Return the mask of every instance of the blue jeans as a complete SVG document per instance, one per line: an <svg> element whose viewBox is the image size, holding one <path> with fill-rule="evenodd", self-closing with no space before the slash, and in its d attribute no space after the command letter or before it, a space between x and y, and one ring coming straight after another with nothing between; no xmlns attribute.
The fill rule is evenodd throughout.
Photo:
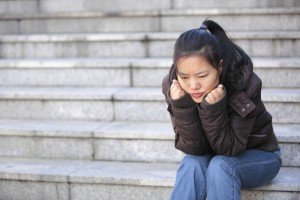
<svg viewBox="0 0 300 200"><path fill-rule="evenodd" d="M183 158L177 171L176 182L171 196L171 200L204 200L207 198L210 200L241 200L241 188L255 188L271 182L271 181L277 174L281 166L280 150L273 152L268 152L256 149L249 149L236 156L232 157L222 155L210 156L212 155L199 156L187 155Z"/></svg>

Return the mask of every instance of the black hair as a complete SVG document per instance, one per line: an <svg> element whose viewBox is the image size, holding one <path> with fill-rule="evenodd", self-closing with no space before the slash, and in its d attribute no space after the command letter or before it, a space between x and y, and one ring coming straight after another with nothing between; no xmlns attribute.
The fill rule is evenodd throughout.
<svg viewBox="0 0 300 200"><path fill-rule="evenodd" d="M219 69L219 65L221 60L223 60L223 64L222 73L220 78L220 82L224 85L229 92L244 89L246 86L245 79L241 78L246 75L243 69L246 65L249 69L245 71L247 72L252 69L252 62L248 55L237 45L229 38L223 28L215 22L211 20L205 20L200 28L196 29L192 29L185 32L180 35L175 44L174 49L173 62L176 67L177 62L180 58L187 57L195 55L196 56L204 57L211 65L217 69Z"/></svg>

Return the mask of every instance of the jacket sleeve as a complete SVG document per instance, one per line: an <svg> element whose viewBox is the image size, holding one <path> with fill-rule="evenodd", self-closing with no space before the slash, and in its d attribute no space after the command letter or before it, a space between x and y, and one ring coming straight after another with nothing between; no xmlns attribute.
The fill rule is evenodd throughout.
<svg viewBox="0 0 300 200"><path fill-rule="evenodd" d="M187 154L198 155L203 155L208 153L210 149L209 144L206 138L201 129L200 119L199 116L197 104L193 101L191 97L187 94L180 99L175 101L171 100L169 93L170 85L166 77L163 82L163 94L165 95L165 99L168 105L168 109L172 123L175 134L175 147L179 150Z"/></svg>
<svg viewBox="0 0 300 200"><path fill-rule="evenodd" d="M257 83L244 91L240 91L233 94L227 100L227 95L225 91L225 97L220 101L215 104L210 105L204 100L199 106L199 114L204 132L213 150L216 154L233 156L241 152L246 148L248 141L249 136L252 132L255 122L260 110L259 107L262 106L261 95L261 81L255 81ZM233 110L229 115L228 110L229 105Z"/></svg>

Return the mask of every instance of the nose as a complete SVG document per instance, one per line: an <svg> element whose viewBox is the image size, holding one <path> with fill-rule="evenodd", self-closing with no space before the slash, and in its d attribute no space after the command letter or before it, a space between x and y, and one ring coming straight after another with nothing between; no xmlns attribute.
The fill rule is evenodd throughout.
<svg viewBox="0 0 300 200"><path fill-rule="evenodd" d="M196 90L200 88L201 86L198 80L194 79L191 79L190 82L190 89L192 90Z"/></svg>

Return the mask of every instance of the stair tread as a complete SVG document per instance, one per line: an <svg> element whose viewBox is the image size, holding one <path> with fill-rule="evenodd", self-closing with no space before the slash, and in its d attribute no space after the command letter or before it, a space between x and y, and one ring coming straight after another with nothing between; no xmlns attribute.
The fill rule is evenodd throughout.
<svg viewBox="0 0 300 200"><path fill-rule="evenodd" d="M0 68L38 68L36 69L45 68L88 68L124 68L128 67L141 68L169 68L172 62L172 58L59 58L48 59L46 58L39 59L0 59ZM267 57L261 58L253 57L252 60L254 64L254 68L293 68L297 69L300 68L300 58L296 57L287 58L285 57L280 58L280 57L275 58Z"/></svg>
<svg viewBox="0 0 300 200"><path fill-rule="evenodd" d="M0 87L0 99L25 99L52 100L56 99L65 100L120 100L124 101L128 100L135 101L163 101L164 97L161 91L161 87L103 87L37 87ZM296 88L286 88L282 89L278 88L262 88L262 100L268 102L300 102L300 89Z"/></svg>
<svg viewBox="0 0 300 200"><path fill-rule="evenodd" d="M173 163L160 163L118 162L96 161L64 160L31 159L21 158L0 158L0 178L8 180L38 181L59 182L81 183L96 184L109 184L149 186L171 187L174 185L176 170L179 164ZM277 177L273 180L272 184L258 188L260 190L295 191L300 192L300 168L283 167L280 171Z"/></svg>
<svg viewBox="0 0 300 200"><path fill-rule="evenodd" d="M73 120L31 120L9 119L0 119L0 136L12 136L35 137L48 137L81 138L93 138L116 139L132 139L155 140L173 140L174 138L173 130L170 122L140 122L120 121L104 122L83 120L79 121ZM274 130L277 136L279 142L290 143L300 143L300 124L274 124Z"/></svg>
<svg viewBox="0 0 300 200"><path fill-rule="evenodd" d="M78 17L82 18L101 17L127 17L150 16L155 17L164 16L169 16L192 15L208 15L212 16L217 15L246 15L263 14L267 15L278 14L298 14L300 9L300 8L296 7L288 8L281 7L281 8L272 7L270 8L206 8L200 9L202 8L193 9L189 8L185 9L174 9L152 10L146 10L124 11L115 12L93 11L70 12L66 12L46 13L48 12L40 13L36 13L32 12L28 13L4 13L0 15L0 18L5 19L30 19L35 18L33 19L58 18L71 18Z"/></svg>
<svg viewBox="0 0 300 200"><path fill-rule="evenodd" d="M179 36L181 32L125 32L123 33L70 33L48 34L17 34L0 35L0 41L13 43L20 42L83 42L108 41L128 41L161 40L176 40ZM251 38L260 39L300 39L300 31L279 31L281 32L276 31L230 31L230 36L234 39L247 39Z"/></svg>

